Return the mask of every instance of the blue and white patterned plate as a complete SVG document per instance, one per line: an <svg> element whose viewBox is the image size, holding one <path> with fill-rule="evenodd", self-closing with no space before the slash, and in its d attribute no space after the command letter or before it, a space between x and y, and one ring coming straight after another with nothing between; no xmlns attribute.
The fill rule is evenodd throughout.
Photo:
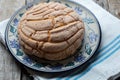
<svg viewBox="0 0 120 80"><path fill-rule="evenodd" d="M11 19L10 20L8 24L6 29L5 36L6 43L8 47L9 50L14 57L21 63L26 66L30 68L38 71L51 72L59 72L69 70L77 67L81 65L90 59L95 53L99 46L101 38L101 33L100 26L97 20L93 14L87 9L79 4L76 3L72 1L66 0L40 0L40 2L44 2L55 1L66 5L67 6L72 8L81 16L83 21L85 25L85 34L82 46L82 48L78 49L76 52L77 54L67 59L55 62L47 62L43 61L39 62L39 63L33 60L23 52L19 44L17 32L17 29L18 23L22 16L28 8L32 7L32 6L37 4L39 2L34 2L29 4L29 5L23 7L15 13Z"/></svg>

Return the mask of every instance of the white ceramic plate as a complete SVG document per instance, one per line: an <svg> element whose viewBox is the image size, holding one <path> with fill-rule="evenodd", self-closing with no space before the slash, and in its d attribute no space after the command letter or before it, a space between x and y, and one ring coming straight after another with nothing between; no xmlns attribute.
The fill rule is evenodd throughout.
<svg viewBox="0 0 120 80"><path fill-rule="evenodd" d="M80 66L91 58L95 53L99 46L101 38L101 31L100 26L95 16L87 9L81 5L76 3L72 1L66 0L40 0L40 2L46 2L55 1L64 4L69 7L73 8L82 18L83 21L85 25L85 34L82 46L82 48L78 49L76 52L77 54L71 57L64 60L59 61L55 62L49 62L43 61L39 62L39 63L33 60L28 56L24 53L20 47L18 39L17 30L18 23L22 16L28 8L29 8L38 3L39 2L35 2L28 4L29 5L23 7L15 13L11 19L10 20L8 24L6 29L5 36L6 44L9 50L14 57L21 63L26 66L30 68L38 71L51 72L59 72L69 70L77 67Z"/></svg>

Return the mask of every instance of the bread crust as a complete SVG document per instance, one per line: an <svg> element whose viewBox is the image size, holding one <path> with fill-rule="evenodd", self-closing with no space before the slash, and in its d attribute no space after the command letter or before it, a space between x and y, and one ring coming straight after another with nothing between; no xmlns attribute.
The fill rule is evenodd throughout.
<svg viewBox="0 0 120 80"><path fill-rule="evenodd" d="M75 53L76 49L78 49L80 46L84 36L84 30L85 32L84 24L81 18L75 11L68 7L62 4L54 2L49 2L51 3L41 3L37 5L34 6L25 13L19 23L18 28L18 35L19 41L21 45L23 50L26 54L33 55L37 57L46 59L51 60L59 60L64 59Z"/></svg>

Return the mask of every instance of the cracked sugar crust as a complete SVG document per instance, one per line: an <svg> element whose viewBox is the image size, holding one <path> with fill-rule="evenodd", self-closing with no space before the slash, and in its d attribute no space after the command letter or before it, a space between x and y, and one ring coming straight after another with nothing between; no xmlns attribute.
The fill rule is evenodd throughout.
<svg viewBox="0 0 120 80"><path fill-rule="evenodd" d="M32 8L27 11L26 12L22 17L22 18L19 23L18 28L18 35L19 41L22 47L22 48L26 54L33 55L37 57L46 59L51 60L59 60L64 59L75 53L76 49L78 49L80 46L84 36L84 29L85 31L84 24L80 17L75 11L68 7L62 4L54 2L49 2L51 3L41 3L32 7Z"/></svg>

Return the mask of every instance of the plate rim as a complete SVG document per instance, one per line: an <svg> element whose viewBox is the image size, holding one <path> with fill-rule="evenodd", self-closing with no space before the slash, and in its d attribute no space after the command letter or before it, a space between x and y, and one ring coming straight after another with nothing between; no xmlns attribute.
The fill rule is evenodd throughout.
<svg viewBox="0 0 120 80"><path fill-rule="evenodd" d="M76 65L76 66L65 69L59 70L44 70L36 68L32 66L30 66L26 64L21 60L17 57L15 56L17 55L13 54L13 52L9 46L8 35L7 36L8 32L9 26L11 22L14 18L19 12L20 11L25 8L29 7L31 5L37 3L34 1L32 2L27 4L27 5L22 6L22 7L15 12L14 13L11 17L7 24L5 31L5 35L4 33L5 37L5 42L7 49L13 57L13 59L14 57L16 61L17 59L17 63L18 62L24 66L28 68L36 71L49 72L62 72L74 69L75 68L82 66L86 63L89 62L90 59L96 54L98 53L96 53L98 49L100 46L101 41L102 37L102 33L100 24L98 20L94 14L93 14L94 13L89 10L89 9L82 5L73 0L69 0L67 1L71 2L75 4L78 4L79 5L85 9L89 12L91 13L89 14L92 14L92 15L95 19L97 23L99 31L99 38L98 45L97 43L95 50L94 48L93 54L91 54L89 58L88 58L83 62L79 65Z"/></svg>

